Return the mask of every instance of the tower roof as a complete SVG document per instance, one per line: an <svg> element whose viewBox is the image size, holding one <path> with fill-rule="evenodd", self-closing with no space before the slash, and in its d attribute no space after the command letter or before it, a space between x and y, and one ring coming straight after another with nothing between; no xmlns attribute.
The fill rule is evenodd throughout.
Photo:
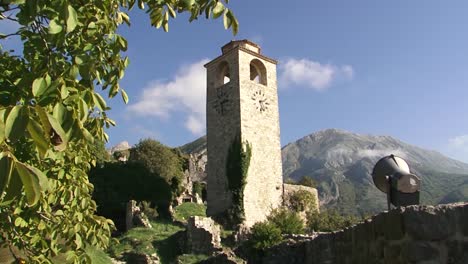
<svg viewBox="0 0 468 264"><path fill-rule="evenodd" d="M237 40L231 41L223 46L221 49L223 54L227 53L230 50L237 47L242 47L259 54L261 53L261 49L259 45L246 39L242 40Z"/></svg>
<svg viewBox="0 0 468 264"><path fill-rule="evenodd" d="M236 49L241 50L247 53L249 53L273 64L277 64L277 61L261 54L261 49L259 45L246 39L242 40L233 40L221 47L222 55L205 64L204 66L206 67L211 64L217 61L221 58L226 54Z"/></svg>

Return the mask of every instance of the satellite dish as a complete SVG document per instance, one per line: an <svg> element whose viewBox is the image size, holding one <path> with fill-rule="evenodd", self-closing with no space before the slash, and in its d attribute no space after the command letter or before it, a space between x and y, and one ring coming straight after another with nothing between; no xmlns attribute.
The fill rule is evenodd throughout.
<svg viewBox="0 0 468 264"><path fill-rule="evenodd" d="M373 169L372 176L374 183L379 190L387 194L389 210L390 208L390 202L396 206L415 204L419 203L420 178L410 172L408 164L401 158L392 154L382 158L377 162Z"/></svg>

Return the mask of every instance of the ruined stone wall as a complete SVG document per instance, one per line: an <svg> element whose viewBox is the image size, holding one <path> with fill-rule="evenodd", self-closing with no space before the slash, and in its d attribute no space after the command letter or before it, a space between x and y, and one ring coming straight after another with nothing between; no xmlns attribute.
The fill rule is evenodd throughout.
<svg viewBox="0 0 468 264"><path fill-rule="evenodd" d="M320 234L312 239L294 243L281 244L267 251L262 259L262 263L381 263L385 264L412 263L443 263L464 264L468 263L468 203L463 203L435 206L412 206L396 209L376 215L367 221L338 232Z"/></svg>

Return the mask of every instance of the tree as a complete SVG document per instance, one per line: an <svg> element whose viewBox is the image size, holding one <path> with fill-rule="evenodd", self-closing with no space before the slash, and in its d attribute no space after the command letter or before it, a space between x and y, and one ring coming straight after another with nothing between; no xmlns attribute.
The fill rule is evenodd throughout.
<svg viewBox="0 0 468 264"><path fill-rule="evenodd" d="M315 180L312 177L308 176L303 176L301 180L298 183L298 185L300 185L316 188L317 184Z"/></svg>
<svg viewBox="0 0 468 264"><path fill-rule="evenodd" d="M174 151L170 148L153 139L144 139L139 141L131 151L129 161L139 163L146 167L150 172L155 174L165 179L169 184L174 177L181 177L183 173L182 168L182 164L183 162Z"/></svg>
<svg viewBox="0 0 468 264"><path fill-rule="evenodd" d="M107 90L109 99L119 94L124 101L128 102L128 96L119 84L129 60L121 54L127 49L127 41L115 32L122 23L131 24L127 12L136 4L140 9L146 8L153 26L168 30L170 18L176 18L176 13L189 12L191 22L203 14L208 18L217 18L223 16L224 26L237 32L238 24L232 12L219 0L94 0L89 1L75 0L13 0L0 2L0 20L8 20L17 23L19 27L17 31L0 34L0 40L17 37L24 43L17 52L0 49L0 161L0 245L9 248L10 256L13 260L28 259L33 262L63 262L64 257L72 262L90 262L89 256L85 252L86 247L106 248L113 225L112 221L95 215L96 203L90 198L93 187L88 181L87 172L97 161L90 148L96 139L101 141L109 139L103 128L116 125L107 115L108 107L104 98L97 90Z"/></svg>

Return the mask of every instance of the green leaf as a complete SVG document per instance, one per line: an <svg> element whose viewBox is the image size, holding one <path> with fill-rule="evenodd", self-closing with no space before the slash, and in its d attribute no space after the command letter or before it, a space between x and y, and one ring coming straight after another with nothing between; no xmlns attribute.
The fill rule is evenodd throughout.
<svg viewBox="0 0 468 264"><path fill-rule="evenodd" d="M195 2L195 0L183 0L182 2L185 8L190 9L193 5Z"/></svg>
<svg viewBox="0 0 468 264"><path fill-rule="evenodd" d="M81 119L80 118L81 122L85 122L88 116L89 110L87 103L82 99L80 98L78 106L79 107L79 111Z"/></svg>
<svg viewBox="0 0 468 264"><path fill-rule="evenodd" d="M47 114L47 119L51 127L51 130L50 134L51 142L54 146L54 149L58 151L64 151L66 148L68 142L66 134L64 130L60 124L55 118L55 117L49 114Z"/></svg>
<svg viewBox="0 0 468 264"><path fill-rule="evenodd" d="M28 131L30 135L33 139L36 145L38 151L41 158L43 158L49 147L49 142L47 137L40 123L31 117L28 123L27 128Z"/></svg>
<svg viewBox="0 0 468 264"><path fill-rule="evenodd" d="M12 201L16 199L21 193L21 190L23 186L19 175L15 169L14 168L14 162L12 159L12 170L11 177L9 181L8 186L6 189L6 194L4 198L2 199L5 201Z"/></svg>
<svg viewBox="0 0 468 264"><path fill-rule="evenodd" d="M1 119L0 122L0 144L4 141L5 137L5 125L3 121Z"/></svg>
<svg viewBox="0 0 468 264"><path fill-rule="evenodd" d="M67 10L67 33L68 33L74 30L76 27L78 23L77 14L74 8L70 5L68 5Z"/></svg>
<svg viewBox="0 0 468 264"><path fill-rule="evenodd" d="M125 90L123 89L121 89L121 95L123 100L125 104L127 104L129 99L128 100L128 96Z"/></svg>
<svg viewBox="0 0 468 264"><path fill-rule="evenodd" d="M93 93L92 94L94 103L99 109L103 111L107 109L107 106L105 101L100 94L99 94L95 92Z"/></svg>
<svg viewBox="0 0 468 264"><path fill-rule="evenodd" d="M35 205L38 201L40 197L41 186L40 186L38 177L36 176L34 172L29 169L25 164L18 162L16 162L15 167L20 177L24 187L26 195L27 203L31 206Z"/></svg>
<svg viewBox="0 0 468 264"><path fill-rule="evenodd" d="M46 134L46 135L50 137L52 133L52 128L48 119L47 114L44 109L40 106L36 105L38 106L35 106L35 110L37 113L39 117L39 119L42 125L43 129Z"/></svg>
<svg viewBox="0 0 468 264"><path fill-rule="evenodd" d="M237 35L239 27L239 25L238 21L234 15L231 10L228 10L227 14L232 22L231 22L233 34L236 35Z"/></svg>
<svg viewBox="0 0 468 264"><path fill-rule="evenodd" d="M215 18L215 19L221 16L223 13L225 9L224 5L220 2L216 2L216 4L213 8L212 13L213 11L213 18Z"/></svg>
<svg viewBox="0 0 468 264"><path fill-rule="evenodd" d="M7 153L3 152L1 153L0 154L1 158L0 159L0 196L1 198L3 192L8 185L9 184L13 169L14 165L14 161L13 160Z"/></svg>
<svg viewBox="0 0 468 264"><path fill-rule="evenodd" d="M227 14L228 14L228 12L224 12L223 20L224 28L227 29L231 26L232 22L230 18Z"/></svg>
<svg viewBox="0 0 468 264"><path fill-rule="evenodd" d="M51 20L49 24L49 34L57 34L61 32L62 31L62 27L58 21L58 18L55 18Z"/></svg>
<svg viewBox="0 0 468 264"><path fill-rule="evenodd" d="M11 140L15 140L24 135L25 130L29 119L28 116L28 108L20 105L18 105L14 107L13 108L8 115L5 125L5 137Z"/></svg>
<svg viewBox="0 0 468 264"><path fill-rule="evenodd" d="M77 246L77 250L78 249L82 247L82 241L81 237L77 232L75 235L75 241L74 241Z"/></svg>
<svg viewBox="0 0 468 264"><path fill-rule="evenodd" d="M65 106L61 103L57 103L54 107L53 110L53 115L57 120L60 124L62 124L64 123L66 118L67 118L67 110Z"/></svg>
<svg viewBox="0 0 468 264"><path fill-rule="evenodd" d="M41 77L42 78L39 78L35 79L32 85L32 92L35 97L37 97L41 96L44 92L46 90L47 86L45 79Z"/></svg>
<svg viewBox="0 0 468 264"><path fill-rule="evenodd" d="M171 15L172 18L176 18L176 14L174 10L170 4L168 4L166 5L170 15Z"/></svg>
<svg viewBox="0 0 468 264"><path fill-rule="evenodd" d="M50 187L48 178L47 177L42 171L35 167L34 167L27 165L26 165L29 170L37 177L41 191L44 191L49 190Z"/></svg>

